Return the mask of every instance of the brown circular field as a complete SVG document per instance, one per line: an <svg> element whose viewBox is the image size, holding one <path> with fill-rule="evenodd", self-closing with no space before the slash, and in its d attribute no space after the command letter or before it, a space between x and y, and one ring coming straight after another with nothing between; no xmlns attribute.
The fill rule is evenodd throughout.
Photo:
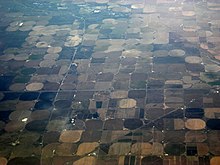
<svg viewBox="0 0 220 165"><path fill-rule="evenodd" d="M18 54L20 55L16 55L14 58L14 60L19 61L24 61L28 59L29 55L25 54Z"/></svg>
<svg viewBox="0 0 220 165"><path fill-rule="evenodd" d="M205 121L204 121L200 119L188 119L185 123L185 127L191 130L200 130L205 128L206 126L206 125Z"/></svg>
<svg viewBox="0 0 220 165"><path fill-rule="evenodd" d="M185 59L186 64L187 63L194 64L199 64L203 61L202 60L200 57L196 56L187 56Z"/></svg>
<svg viewBox="0 0 220 165"><path fill-rule="evenodd" d="M7 165L7 161L8 162L6 158L4 157L0 157L0 165Z"/></svg>
<svg viewBox="0 0 220 165"><path fill-rule="evenodd" d="M11 132L15 132L19 131L23 129L25 125L26 124L20 121L18 121L12 120L14 121L10 121L10 122L6 124L4 129L6 130L4 131Z"/></svg>
<svg viewBox="0 0 220 165"><path fill-rule="evenodd" d="M54 152L59 144L60 143L51 143L43 147L42 152L42 158L45 158L54 156Z"/></svg>
<svg viewBox="0 0 220 165"><path fill-rule="evenodd" d="M83 131L79 130L80 131L70 130L65 130L67 131L63 131L60 136L60 139L58 139L62 142L71 143L75 143L79 141L81 137Z"/></svg>
<svg viewBox="0 0 220 165"><path fill-rule="evenodd" d="M46 54L44 57L45 60L56 60L59 56L59 54Z"/></svg>
<svg viewBox="0 0 220 165"><path fill-rule="evenodd" d="M158 155L159 156L163 155L164 150L164 146L160 143L156 142L153 143L152 154L154 155Z"/></svg>
<svg viewBox="0 0 220 165"><path fill-rule="evenodd" d="M43 67L41 68L46 67L44 68L48 67L50 68L50 67L54 66L56 62L54 61L56 60L50 59L46 59L40 62L40 67Z"/></svg>
<svg viewBox="0 0 220 165"><path fill-rule="evenodd" d="M119 101L119 107L122 108L132 108L136 106L136 100L132 99L123 99Z"/></svg>
<svg viewBox="0 0 220 165"><path fill-rule="evenodd" d="M68 143L62 143L58 145L56 149L56 154L60 156L71 156L76 153L77 149L77 145L76 144Z"/></svg>
<svg viewBox="0 0 220 165"><path fill-rule="evenodd" d="M197 151L199 156L204 156L208 154L209 152L209 148L208 144L204 143L198 143L197 146Z"/></svg>
<svg viewBox="0 0 220 165"><path fill-rule="evenodd" d="M23 91L25 88L25 84L21 83L16 83L14 84L13 84L8 88L12 91Z"/></svg>
<svg viewBox="0 0 220 165"><path fill-rule="evenodd" d="M185 51L180 49L174 49L170 51L169 50L169 55L175 57L181 57L185 55Z"/></svg>
<svg viewBox="0 0 220 165"><path fill-rule="evenodd" d="M27 85L26 88L27 91L37 91L42 89L44 85L42 84L44 83L31 83Z"/></svg>
<svg viewBox="0 0 220 165"><path fill-rule="evenodd" d="M185 16L190 17L195 15L196 13L193 11L182 11L182 15Z"/></svg>
<svg viewBox="0 0 220 165"><path fill-rule="evenodd" d="M210 163L210 165L219 165L220 161L220 156L216 156L216 157L211 158Z"/></svg>
<svg viewBox="0 0 220 165"><path fill-rule="evenodd" d="M205 71L208 72L219 72L220 70L220 66L216 64L209 64L205 65Z"/></svg>
<svg viewBox="0 0 220 165"><path fill-rule="evenodd" d="M90 143L81 143L78 147L77 153L76 154L80 156L87 154L95 150L99 145L100 144L96 142L92 142Z"/></svg>
<svg viewBox="0 0 220 165"><path fill-rule="evenodd" d="M47 53L51 54L58 53L62 51L62 47L49 47L47 51Z"/></svg>

